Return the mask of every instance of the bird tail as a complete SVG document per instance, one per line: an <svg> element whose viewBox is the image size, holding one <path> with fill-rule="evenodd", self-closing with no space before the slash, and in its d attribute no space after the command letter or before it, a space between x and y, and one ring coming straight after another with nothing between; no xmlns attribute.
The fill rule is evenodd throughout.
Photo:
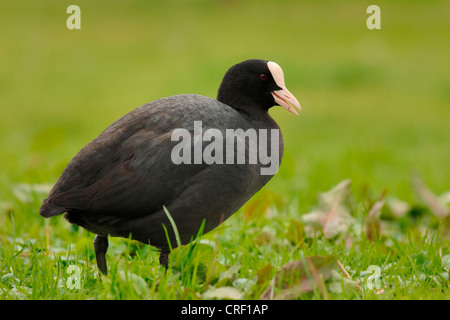
<svg viewBox="0 0 450 320"><path fill-rule="evenodd" d="M46 218L61 214L67 211L67 209L63 207L52 204L47 201L49 199L45 199L41 205L39 214L44 217Z"/></svg>

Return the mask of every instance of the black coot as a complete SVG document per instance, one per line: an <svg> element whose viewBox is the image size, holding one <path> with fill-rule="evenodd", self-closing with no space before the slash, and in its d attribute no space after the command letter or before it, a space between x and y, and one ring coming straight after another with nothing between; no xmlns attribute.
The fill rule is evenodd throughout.
<svg viewBox="0 0 450 320"><path fill-rule="evenodd" d="M227 71L219 88L217 100L199 95L185 94L155 100L132 111L115 122L96 138L84 147L70 162L40 208L40 216L49 217L65 213L65 217L69 222L80 226L95 234L94 246L98 267L103 274L107 271L105 255L108 247L107 236L131 238L160 249L160 263L167 267L169 250L165 227L170 238L172 246L176 246L173 230L164 210L165 206L176 224L182 244L189 243L197 234L204 220L204 232L211 231L235 212L272 178L277 170L270 169L267 156L275 155L277 159L271 158L276 165L280 163L283 151L283 140L277 124L268 114L268 109L276 104L297 115L295 108L301 110L298 101L286 88L282 69L276 63L263 60L253 59L236 64ZM254 149L255 134L258 148Z"/></svg>

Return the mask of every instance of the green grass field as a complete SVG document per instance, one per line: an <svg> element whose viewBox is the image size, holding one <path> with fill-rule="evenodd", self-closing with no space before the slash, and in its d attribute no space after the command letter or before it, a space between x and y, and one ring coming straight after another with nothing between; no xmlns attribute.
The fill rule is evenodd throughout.
<svg viewBox="0 0 450 320"><path fill-rule="evenodd" d="M0 299L449 299L450 241L450 174L450 3L446 1L214 1L45 1L5 1L0 14ZM285 155L279 173L233 217L195 243L174 251L167 274L160 268L156 251L127 239L111 239L107 257L109 276L98 275L92 243L93 235L68 224L62 217L45 220L38 215L40 204L71 158L116 119L142 104L161 97L184 93L196 93L214 97L223 75L231 65L251 57L275 61L283 67L288 88L299 100L304 110L298 118L276 107L270 113L281 126L285 142ZM67 8L71 3L81 7L81 30L66 29ZM381 30L368 30L366 8L373 3L381 7ZM348 275L337 266L340 261Z"/></svg>

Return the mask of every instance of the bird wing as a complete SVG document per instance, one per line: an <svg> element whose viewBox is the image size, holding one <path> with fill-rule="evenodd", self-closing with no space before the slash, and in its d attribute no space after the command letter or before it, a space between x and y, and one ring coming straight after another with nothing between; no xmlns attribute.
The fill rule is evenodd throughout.
<svg viewBox="0 0 450 320"><path fill-rule="evenodd" d="M124 211L131 216L139 216L158 210L175 195L182 191L191 178L206 168L205 164L185 164L175 165L171 160L172 149L179 142L171 140L173 130L183 127L192 132L194 119L200 120L203 115L209 116L218 110L208 110L222 107L216 100L196 95L181 95L156 100L132 111L112 124L101 134L82 149L69 163L41 207L41 215L50 216L73 210L111 215L123 215Z"/></svg>

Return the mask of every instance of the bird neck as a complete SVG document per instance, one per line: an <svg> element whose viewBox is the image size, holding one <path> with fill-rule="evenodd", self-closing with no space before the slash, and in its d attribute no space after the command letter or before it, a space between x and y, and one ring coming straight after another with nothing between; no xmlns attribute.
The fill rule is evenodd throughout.
<svg viewBox="0 0 450 320"><path fill-rule="evenodd" d="M265 119L269 116L268 112L268 108L263 107L257 102L250 98L244 94L239 94L239 92L231 92L219 89L217 100L223 103L228 105L241 113L242 113L253 119Z"/></svg>

